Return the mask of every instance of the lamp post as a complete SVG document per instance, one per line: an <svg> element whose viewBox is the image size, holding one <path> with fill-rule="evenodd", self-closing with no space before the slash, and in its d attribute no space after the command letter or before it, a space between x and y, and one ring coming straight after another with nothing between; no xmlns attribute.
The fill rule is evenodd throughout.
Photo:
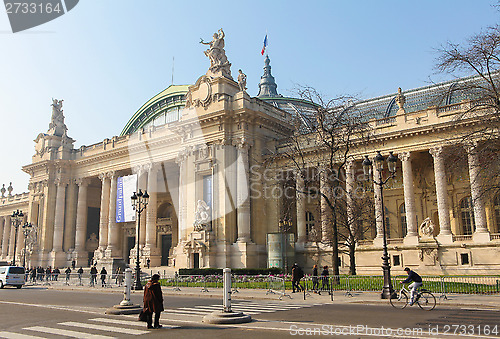
<svg viewBox="0 0 500 339"><path fill-rule="evenodd" d="M284 244L283 247L283 251L285 275L288 273L288 268L287 247L288 242L287 238L287 234L290 230L292 226L292 221L289 219L285 217L284 219L280 219L279 222L279 230L282 235L283 239L282 243Z"/></svg>
<svg viewBox="0 0 500 339"><path fill-rule="evenodd" d="M389 179L394 178L396 174L396 165L397 159L393 154L393 152L389 152L390 154L387 159L387 165L390 175L384 180L382 177L382 172L384 165L385 158L381 154L378 150L374 160L375 166L378 172L378 179L372 177L372 163L367 155L362 163L365 178L370 179L380 187L380 195L382 214L383 240L383 249L382 264L384 283L381 298L384 299L389 299L394 291L391 280L389 258L387 248L387 237L385 221L385 214L383 198L383 185L385 185Z"/></svg>
<svg viewBox="0 0 500 339"><path fill-rule="evenodd" d="M12 219L12 224L15 229L14 246L14 250L13 255L12 264L15 265L16 260L17 240L18 227L19 227L21 223L24 216L23 212L19 210L15 210L17 211L14 211L11 217Z"/></svg>
<svg viewBox="0 0 500 339"><path fill-rule="evenodd" d="M26 267L26 248L27 238L30 233L32 230L33 225L31 223L27 223L27 221L22 227L23 229L24 240L24 244L23 263L23 267L27 268Z"/></svg>
<svg viewBox="0 0 500 339"><path fill-rule="evenodd" d="M144 191L144 194L139 188L138 192L134 192L131 198L132 204L133 209L137 212L137 220L136 243L136 248L137 252L136 259L136 279L135 283L134 290L142 290L143 288L140 279L140 254L139 247L140 227L141 213L145 210L148 203L149 197L147 191Z"/></svg>

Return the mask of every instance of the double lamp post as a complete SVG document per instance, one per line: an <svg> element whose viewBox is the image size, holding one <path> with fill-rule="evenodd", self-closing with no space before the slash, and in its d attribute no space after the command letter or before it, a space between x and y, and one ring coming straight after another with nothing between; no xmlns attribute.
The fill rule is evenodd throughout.
<svg viewBox="0 0 500 339"><path fill-rule="evenodd" d="M387 245L387 237L385 219L385 212L383 198L383 187L388 181L390 179L394 178L396 174L396 167L397 159L393 154L393 152L389 152L390 154L387 159L387 167L389 172L389 176L383 180L382 173L384 166L385 158L378 150L374 160L374 164L378 174L378 178L372 177L372 161L366 156L362 163L364 174L366 179L371 180L377 185L379 186L380 190L381 211L383 235L383 248L382 265L384 282L381 297L383 299L389 299L394 292L391 280L390 267Z"/></svg>
<svg viewBox="0 0 500 339"><path fill-rule="evenodd" d="M12 225L15 229L14 244L14 249L13 253L12 264L15 266L16 262L17 240L18 230L22 223L24 216L23 212L19 210L15 210L11 216ZM26 267L26 243L27 237L31 231L32 224L27 222L22 225L24 238L24 246L23 263L23 267Z"/></svg>
<svg viewBox="0 0 500 339"><path fill-rule="evenodd" d="M136 211L137 215L137 220L136 243L136 269L135 267L136 274L136 278L135 283L134 290L142 290L143 288L140 279L140 247L139 249L140 241L139 242L140 234L140 228L141 214L146 208L148 204L149 198L147 191L142 192L139 188L138 192L134 192L131 198L132 206L135 211Z"/></svg>

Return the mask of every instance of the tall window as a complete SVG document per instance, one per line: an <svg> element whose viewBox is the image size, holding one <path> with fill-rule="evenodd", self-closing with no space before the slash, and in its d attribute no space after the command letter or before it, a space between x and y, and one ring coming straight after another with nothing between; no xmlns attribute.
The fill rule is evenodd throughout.
<svg viewBox="0 0 500 339"><path fill-rule="evenodd" d="M473 232L475 228L474 214L473 212L472 201L471 197L464 197L460 202L460 206L462 226L463 234L466 235L471 235Z"/></svg>
<svg viewBox="0 0 500 339"><path fill-rule="evenodd" d="M400 217L401 229L401 233L402 237L406 236L407 232L407 222L406 217L405 204L403 203L400 207L399 212L400 210Z"/></svg>
<svg viewBox="0 0 500 339"><path fill-rule="evenodd" d="M496 224L496 232L500 232L500 194L499 194L495 197L494 201L494 205Z"/></svg>
<svg viewBox="0 0 500 339"><path fill-rule="evenodd" d="M306 211L306 215L305 213L306 219L306 236L309 240L314 233L314 229L315 223L314 216L312 212Z"/></svg>
<svg viewBox="0 0 500 339"><path fill-rule="evenodd" d="M207 204L210 208L212 211L212 175L205 175L207 176L203 176L203 199Z"/></svg>

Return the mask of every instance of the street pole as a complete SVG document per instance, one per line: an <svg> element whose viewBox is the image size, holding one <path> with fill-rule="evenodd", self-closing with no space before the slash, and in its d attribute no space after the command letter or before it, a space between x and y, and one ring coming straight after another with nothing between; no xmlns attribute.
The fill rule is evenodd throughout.
<svg viewBox="0 0 500 339"><path fill-rule="evenodd" d="M21 220L24 216L23 212L19 210L15 210L17 211L14 211L11 217L12 217L12 225L13 225L15 229L14 246L12 265L15 266L16 261L17 241L18 227L20 226Z"/></svg>
<svg viewBox="0 0 500 339"><path fill-rule="evenodd" d="M141 213L145 210L148 203L149 197L147 191L142 192L139 188L138 192L134 192L131 198L132 204L133 209L137 212L138 218L137 222L136 245L136 251L137 249L136 258L136 269L135 267L136 274L136 278L135 283L134 290L142 290L143 288L140 279L140 248L139 250L140 242L140 227Z"/></svg>

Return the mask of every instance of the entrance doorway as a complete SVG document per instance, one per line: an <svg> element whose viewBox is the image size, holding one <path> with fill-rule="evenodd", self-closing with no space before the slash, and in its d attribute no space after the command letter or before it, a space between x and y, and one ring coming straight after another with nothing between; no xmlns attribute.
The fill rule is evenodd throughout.
<svg viewBox="0 0 500 339"><path fill-rule="evenodd" d="M200 257L199 253L193 253L193 268L198 269L200 266Z"/></svg>
<svg viewBox="0 0 500 339"><path fill-rule="evenodd" d="M172 244L172 235L170 234L165 234L161 236L161 266L167 266L168 264L169 254Z"/></svg>
<svg viewBox="0 0 500 339"><path fill-rule="evenodd" d="M132 248L134 248L135 244L135 236L130 236L132 237L127 237L127 258L130 258L130 253Z"/></svg>

